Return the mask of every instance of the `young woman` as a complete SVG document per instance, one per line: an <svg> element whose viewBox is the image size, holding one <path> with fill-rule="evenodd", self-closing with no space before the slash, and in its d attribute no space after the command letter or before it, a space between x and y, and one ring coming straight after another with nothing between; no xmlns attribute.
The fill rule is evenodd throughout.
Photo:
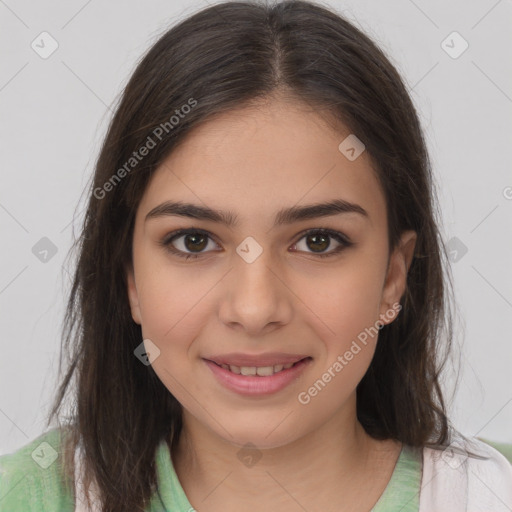
<svg viewBox="0 0 512 512"><path fill-rule="evenodd" d="M481 440L464 438L450 427L439 379L451 342L446 255L437 223L435 189L420 123L400 76L377 46L345 19L316 3L293 1L274 4L229 2L204 9L166 32L142 59L125 89L97 161L86 217L78 243L79 257L66 317L65 345L72 361L60 387L48 425L57 414L73 381L76 385L73 416L15 453L0 457L0 510L202 511L415 511L510 510L512 506L512 466L502 454Z"/></svg>

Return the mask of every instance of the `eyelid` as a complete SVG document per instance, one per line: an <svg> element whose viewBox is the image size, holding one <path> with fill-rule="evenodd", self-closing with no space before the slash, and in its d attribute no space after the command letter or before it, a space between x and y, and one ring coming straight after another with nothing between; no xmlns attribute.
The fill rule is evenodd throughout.
<svg viewBox="0 0 512 512"><path fill-rule="evenodd" d="M340 238L342 243L346 244L347 246L353 244L349 237L342 232L331 228L317 227L313 228L308 228L300 232L296 235L297 239L297 242L306 235L310 233L316 233L318 232L327 234L334 238Z"/></svg>

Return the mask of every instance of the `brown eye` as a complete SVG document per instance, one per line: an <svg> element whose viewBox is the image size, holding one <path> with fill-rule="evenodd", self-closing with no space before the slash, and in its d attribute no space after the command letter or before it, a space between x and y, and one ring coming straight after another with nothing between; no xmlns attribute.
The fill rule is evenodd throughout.
<svg viewBox="0 0 512 512"><path fill-rule="evenodd" d="M324 229L313 229L305 232L300 240L305 239L305 244L306 248L303 252L309 252L320 257L328 257L337 254L347 247L354 245L343 234L338 232ZM325 251L331 246L331 238L335 240L339 245L329 252L324 254L322 253ZM297 242L294 246L295 248L300 244Z"/></svg>
<svg viewBox="0 0 512 512"><path fill-rule="evenodd" d="M193 250L191 251L197 250L202 251L207 245L207 241L205 244L205 240L207 240L207 236L200 234L187 234L183 235L184 239L184 244L187 250Z"/></svg>
<svg viewBox="0 0 512 512"><path fill-rule="evenodd" d="M162 241L161 245L165 247L171 253L184 258L198 258L205 252L210 252L204 250L208 247L208 243L211 239L215 249L216 244L213 241L208 233L204 231L195 229L189 229L187 230L179 230L171 234Z"/></svg>
<svg viewBox="0 0 512 512"><path fill-rule="evenodd" d="M322 252L329 248L330 244L329 236L324 234L312 234L306 236L306 242L311 249L315 252Z"/></svg>

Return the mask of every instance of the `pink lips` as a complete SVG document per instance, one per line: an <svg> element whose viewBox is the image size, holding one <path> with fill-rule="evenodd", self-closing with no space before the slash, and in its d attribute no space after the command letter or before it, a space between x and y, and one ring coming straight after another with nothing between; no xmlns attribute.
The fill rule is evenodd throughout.
<svg viewBox="0 0 512 512"><path fill-rule="evenodd" d="M244 357L232 357L218 360L227 362L217 364L211 360L205 359L204 360L216 378L222 385L230 390L242 395L249 396L267 395L275 393L283 389L299 377L312 360L309 356L294 356L279 354L273 354L257 359ZM284 364L294 362L296 363L290 368L282 370L269 376L247 376L236 374L219 366L219 364L228 364L236 366L271 366L279 364ZM235 361L239 363L235 365Z"/></svg>

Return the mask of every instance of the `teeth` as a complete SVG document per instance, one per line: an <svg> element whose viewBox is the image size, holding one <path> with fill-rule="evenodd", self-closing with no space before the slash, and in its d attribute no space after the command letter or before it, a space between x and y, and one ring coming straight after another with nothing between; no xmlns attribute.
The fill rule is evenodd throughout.
<svg viewBox="0 0 512 512"><path fill-rule="evenodd" d="M272 366L260 367L240 367L233 365L221 364L221 367L232 372L232 373L239 374L246 376L270 376L285 369L288 369L292 367L294 363L288 363L286 364L280 364Z"/></svg>
<svg viewBox="0 0 512 512"><path fill-rule="evenodd" d="M269 366L265 367L258 367L256 371L259 376L269 376L274 374L274 370L273 366Z"/></svg>

